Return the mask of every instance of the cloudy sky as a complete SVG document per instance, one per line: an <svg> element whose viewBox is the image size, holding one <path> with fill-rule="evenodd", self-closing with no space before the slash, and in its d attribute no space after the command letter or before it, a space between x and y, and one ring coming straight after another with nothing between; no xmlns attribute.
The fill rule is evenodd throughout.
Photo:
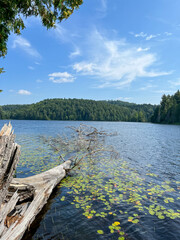
<svg viewBox="0 0 180 240"><path fill-rule="evenodd" d="M138 103L148 103L157 104L160 102L162 94L174 94L180 87L180 0L84 0L84 4L67 20L57 25L56 29L46 30L41 24L40 18L31 18L25 19L26 28L20 36L11 35L8 42L8 53L5 59L0 59L0 66L5 67L6 73L0 75L0 89L4 89L1 94L0 104L15 104L32 103L49 98L79 98L101 100L120 100Z"/></svg>

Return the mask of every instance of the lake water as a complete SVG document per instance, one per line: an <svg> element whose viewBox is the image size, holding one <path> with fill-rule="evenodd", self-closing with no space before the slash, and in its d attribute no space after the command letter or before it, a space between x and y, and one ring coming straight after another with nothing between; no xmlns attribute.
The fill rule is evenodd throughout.
<svg viewBox="0 0 180 240"><path fill-rule="evenodd" d="M147 123L105 122L84 122L85 124L93 126L100 130L102 129L110 133L117 132L118 135L107 137L106 144L111 145L119 152L121 158L108 160L108 157L99 157L97 162L83 164L82 169L71 176L66 178L58 187L53 194L49 202L43 210L31 229L31 232L27 233L24 239L41 239L88 240L100 239L139 240L171 240L180 239L180 126L170 125L158 125ZM53 136L65 134L69 135L70 131L66 126L74 126L78 127L81 122L67 121L14 121L12 123L16 136L16 142L21 145L21 158L17 170L17 177L26 177L46 170L60 163L59 162L57 155L53 153L49 147L41 141L41 136ZM0 120L0 128L7 121Z"/></svg>

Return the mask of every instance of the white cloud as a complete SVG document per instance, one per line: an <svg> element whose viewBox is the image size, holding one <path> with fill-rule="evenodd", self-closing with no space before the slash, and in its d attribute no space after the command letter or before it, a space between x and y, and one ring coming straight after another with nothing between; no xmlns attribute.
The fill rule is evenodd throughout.
<svg viewBox="0 0 180 240"><path fill-rule="evenodd" d="M33 94L29 91L25 90L21 89L23 90L19 90L18 93L18 94L23 95L29 95Z"/></svg>
<svg viewBox="0 0 180 240"><path fill-rule="evenodd" d="M27 54L37 58L40 58L41 57L37 50L32 47L29 41L21 36L16 36L13 42L12 48L20 48L27 53Z"/></svg>
<svg viewBox="0 0 180 240"><path fill-rule="evenodd" d="M104 18L106 16L107 10L107 0L99 0L100 4L99 6L98 4L98 7L96 9L97 12L96 17L100 18Z"/></svg>
<svg viewBox="0 0 180 240"><path fill-rule="evenodd" d="M55 37L56 39L60 41L60 43L69 43L73 45L73 47L77 48L76 47L74 43L74 39L78 39L78 41L81 37L81 34L77 33L78 32L73 32L71 31L67 28L62 27L62 25L58 24L57 23L56 27L49 31L51 36Z"/></svg>
<svg viewBox="0 0 180 240"><path fill-rule="evenodd" d="M101 2L101 11L105 13L107 10L107 0L100 0Z"/></svg>
<svg viewBox="0 0 180 240"><path fill-rule="evenodd" d="M172 36L173 34L169 32L165 32L163 33L167 36Z"/></svg>
<svg viewBox="0 0 180 240"><path fill-rule="evenodd" d="M171 72L155 70L155 66L157 59L155 54L142 51L137 52L137 48L127 43L122 39L118 40L113 40L106 38L96 30L91 34L89 34L87 42L85 47L81 51L84 55L83 61L77 62L73 64L73 68L77 73L82 75L91 76L97 79L101 82L97 87L101 88L110 87L121 88L128 85L138 77L150 77L150 78L167 75L171 74Z"/></svg>
<svg viewBox="0 0 180 240"><path fill-rule="evenodd" d="M150 48L143 48L139 47L137 50L137 52L144 52L150 50Z"/></svg>
<svg viewBox="0 0 180 240"><path fill-rule="evenodd" d="M38 83L42 83L43 81L39 79L37 79L36 82Z"/></svg>
<svg viewBox="0 0 180 240"><path fill-rule="evenodd" d="M141 32L137 34L132 34L137 38L138 37L142 37L143 38L147 37L147 34L143 32Z"/></svg>
<svg viewBox="0 0 180 240"><path fill-rule="evenodd" d="M162 38L165 34L165 36L170 36L173 34L169 32L160 33L156 34L152 34L148 35L147 33L141 32L136 34L132 32L129 33L131 34L135 37L138 38L139 37L143 38L147 41L152 40L150 39L156 38L161 36Z"/></svg>
<svg viewBox="0 0 180 240"><path fill-rule="evenodd" d="M56 25L56 28L51 30L51 32L54 36L54 33L56 37L63 42L68 42L70 41L70 37L68 31L60 25Z"/></svg>
<svg viewBox="0 0 180 240"><path fill-rule="evenodd" d="M159 34L157 35L152 35L152 34L146 37L146 39L147 41L152 39L153 38L157 38L155 37L159 36Z"/></svg>
<svg viewBox="0 0 180 240"><path fill-rule="evenodd" d="M102 8L106 10L107 8L107 0L101 0L101 2Z"/></svg>
<svg viewBox="0 0 180 240"><path fill-rule="evenodd" d="M148 84L145 86L140 88L140 90L144 91L158 86L152 84Z"/></svg>
<svg viewBox="0 0 180 240"><path fill-rule="evenodd" d="M74 77L70 74L67 72L54 72L54 73L47 75L49 76L49 80L53 82L54 83L63 83L74 82L75 78L76 77Z"/></svg>
<svg viewBox="0 0 180 240"><path fill-rule="evenodd" d="M120 97L115 100L127 101L132 100L132 97Z"/></svg>
<svg viewBox="0 0 180 240"><path fill-rule="evenodd" d="M81 54L79 47L78 49L77 47L75 51L70 53L69 57L72 58L77 57L75 56L80 56Z"/></svg>
<svg viewBox="0 0 180 240"><path fill-rule="evenodd" d="M31 66L29 66L27 67L31 70L34 70L35 68Z"/></svg>
<svg viewBox="0 0 180 240"><path fill-rule="evenodd" d="M156 90L158 91L153 91L154 93L167 94L173 93L175 91L169 90Z"/></svg>
<svg viewBox="0 0 180 240"><path fill-rule="evenodd" d="M177 81L169 81L170 84L174 87L180 86L180 79L177 79Z"/></svg>
<svg viewBox="0 0 180 240"><path fill-rule="evenodd" d="M89 74L92 73L93 75L93 67L94 69L96 65L92 63L80 62L78 63L77 63L73 65L73 69L77 71L77 72L81 72L85 74L85 76L88 72Z"/></svg>

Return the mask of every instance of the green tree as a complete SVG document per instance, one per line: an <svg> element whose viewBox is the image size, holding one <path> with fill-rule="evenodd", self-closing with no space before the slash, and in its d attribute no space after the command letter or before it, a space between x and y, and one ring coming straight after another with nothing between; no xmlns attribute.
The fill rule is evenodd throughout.
<svg viewBox="0 0 180 240"><path fill-rule="evenodd" d="M3 111L1 105L0 108L0 119L3 119Z"/></svg>
<svg viewBox="0 0 180 240"><path fill-rule="evenodd" d="M138 112L134 110L133 111L131 117L131 121L133 122L137 122L138 120Z"/></svg>
<svg viewBox="0 0 180 240"><path fill-rule="evenodd" d="M146 114L144 110L144 105L137 107L143 110L136 110L137 106L136 104L124 107L123 105L113 104L113 102L105 101L100 101L77 99L49 99L42 101L35 104L25 105L8 105L2 106L3 113L4 118L9 119L35 119L40 120L38 119L51 120L77 120L100 121L147 121ZM148 108L153 108L150 104Z"/></svg>
<svg viewBox="0 0 180 240"><path fill-rule="evenodd" d="M60 22L64 19L67 19L73 12L76 9L83 3L83 0L25 0L0 0L0 57L4 57L7 53L7 44L8 38L11 32L13 32L16 34L20 34L25 27L22 17L26 18L30 16L38 16L42 19L42 24L48 29L54 27L56 22ZM0 73L4 70L0 67Z"/></svg>
<svg viewBox="0 0 180 240"><path fill-rule="evenodd" d="M180 91L178 90L175 94L171 96L169 95L163 95L162 98L160 105L161 106L157 106L152 117L152 122L161 123L180 123Z"/></svg>
<svg viewBox="0 0 180 240"><path fill-rule="evenodd" d="M143 112L141 110L138 114L138 121L141 122L145 122L145 117Z"/></svg>

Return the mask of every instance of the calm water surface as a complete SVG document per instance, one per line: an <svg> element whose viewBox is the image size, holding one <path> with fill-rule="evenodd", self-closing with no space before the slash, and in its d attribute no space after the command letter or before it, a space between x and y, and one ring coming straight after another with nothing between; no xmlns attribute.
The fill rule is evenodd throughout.
<svg viewBox="0 0 180 240"><path fill-rule="evenodd" d="M117 132L116 136L107 137L106 143L112 145L120 154L121 160L115 160L109 163L102 158L98 163L91 171L90 179L87 183L87 176L81 175L66 178L54 193L53 196L36 223L30 233L26 235L26 239L62 239L67 240L122 239L172 240L180 239L180 146L180 126L166 125L158 125L146 123L102 122L85 122L85 124L93 126L99 129L105 130L110 133ZM16 134L16 140L21 146L22 155L17 170L17 177L26 177L45 170L58 164L57 156L51 152L51 150L40 141L40 136L56 136L56 134L69 134L69 130L66 126L78 126L84 122L64 121L15 121L11 121ZM7 121L1 120L0 127ZM81 187L77 186L80 182ZM83 174L87 173L85 169Z"/></svg>

